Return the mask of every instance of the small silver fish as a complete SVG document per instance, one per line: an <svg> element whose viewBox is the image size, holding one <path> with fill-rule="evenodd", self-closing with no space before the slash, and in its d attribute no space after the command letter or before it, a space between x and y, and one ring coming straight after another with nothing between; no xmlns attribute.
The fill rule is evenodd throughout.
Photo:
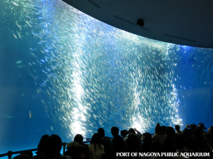
<svg viewBox="0 0 213 159"><path fill-rule="evenodd" d="M17 61L16 64L18 64L22 63L22 61Z"/></svg>

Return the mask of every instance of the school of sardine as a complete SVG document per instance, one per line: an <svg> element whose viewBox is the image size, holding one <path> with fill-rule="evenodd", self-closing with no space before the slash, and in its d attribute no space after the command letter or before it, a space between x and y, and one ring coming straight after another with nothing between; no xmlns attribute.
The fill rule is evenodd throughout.
<svg viewBox="0 0 213 159"><path fill-rule="evenodd" d="M41 0L3 0L0 9L7 10L8 16L3 13L6 19L10 19L12 26L7 26L13 37L18 40L31 37L30 41L29 53L32 57L31 61L24 61L20 58L16 63L17 67L25 67L33 78L37 87L37 94L34 98L41 100L47 114L54 122L59 123L64 127L69 128L71 132L66 136L71 137L77 133L85 135L90 135L96 131L100 127L104 127L108 132L112 126L119 126L120 129L136 128L142 132L153 130L157 122L163 125L173 125L183 123L178 110L181 104L178 94L178 89L185 89L174 84L181 80L177 73L178 67L184 60L184 56L179 52L188 52L186 47L157 41L134 35L105 24L69 6L60 0L53 0L49 1ZM204 60L197 54L193 55L193 48L191 48L191 53L186 56L190 56L194 61L190 67L196 67L197 71L212 55L206 55ZM201 55L206 53L200 48ZM49 98L43 98L44 93ZM199 67L195 66L196 62L199 63Z"/></svg>

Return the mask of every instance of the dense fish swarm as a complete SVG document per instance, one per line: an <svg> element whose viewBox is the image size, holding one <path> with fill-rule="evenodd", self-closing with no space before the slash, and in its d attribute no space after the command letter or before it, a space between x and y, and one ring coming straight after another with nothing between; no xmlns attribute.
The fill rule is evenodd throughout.
<svg viewBox="0 0 213 159"><path fill-rule="evenodd" d="M181 79L177 73L178 64L182 64L184 57L180 56L180 52L186 52L189 48L157 41L137 36L115 28L94 19L58 0L45 1L43 0L3 0L1 7L7 13L3 20L10 19L10 25L7 26L12 35L15 39L28 41L28 53L32 56L31 61L21 60L15 63L20 67L25 67L34 79L38 87L36 98L40 99L48 115L54 122L59 123L63 126L70 129L69 138L77 133L90 134L97 130L100 126L108 129L115 125L124 128L137 127L141 132L152 130L157 122L167 125L182 124L182 120L178 111L180 103L178 95L178 91L175 84ZM44 94L48 97L43 98ZM196 60L196 56L192 58Z"/></svg>

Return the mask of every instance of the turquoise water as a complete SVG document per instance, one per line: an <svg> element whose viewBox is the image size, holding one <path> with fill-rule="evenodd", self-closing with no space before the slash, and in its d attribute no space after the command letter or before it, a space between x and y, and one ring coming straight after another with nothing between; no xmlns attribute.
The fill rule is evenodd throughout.
<svg viewBox="0 0 213 159"><path fill-rule="evenodd" d="M47 134L58 134L65 143L72 140L75 134L80 133L89 138L100 127L105 128L107 136L111 136L110 131L111 126L118 126L120 130L134 127L143 132L148 131L153 133L155 125L158 121L163 125L171 125L180 124L182 129L185 124L202 122L208 127L212 125L213 99L212 101L213 87L212 80L213 74L213 50L172 44L153 40L131 34L103 23L67 5L59 0L44 1L40 0L1 0L0 5L0 59L1 63L0 70L0 148L0 154L12 150L22 150L36 147L42 135Z"/></svg>

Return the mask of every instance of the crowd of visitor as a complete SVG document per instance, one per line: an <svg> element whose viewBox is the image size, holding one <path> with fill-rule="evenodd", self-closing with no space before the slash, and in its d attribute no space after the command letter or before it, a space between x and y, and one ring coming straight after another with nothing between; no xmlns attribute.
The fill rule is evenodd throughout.
<svg viewBox="0 0 213 159"><path fill-rule="evenodd" d="M213 125L206 131L203 122L196 126L195 124L187 125L183 131L180 131L180 126L176 124L175 128L168 126L162 126L158 123L155 128L154 136L147 132L142 134L136 129L131 128L128 130L123 130L120 132L121 136L119 135L119 131L118 127L111 127L111 133L113 138L106 137L105 132L103 128L99 128L97 132L93 135L91 139L90 144L83 144L83 135L78 134L74 137L74 141L67 144L65 154L61 155L60 153L62 146L62 142L61 138L57 135L53 135L49 136L47 135L43 135L38 145L38 151L36 152L37 156L33 156L31 152L24 152L13 159L113 159L120 158L143 159L164 158L164 157L129 156L129 152L147 152L145 153L158 152L160 153L165 152L177 152L177 154L183 152L208 152L211 154L209 158L213 158L212 154L213 150ZM165 158L174 158L170 156ZM184 158L179 156L174 156L180 158ZM191 156L186 158L192 158Z"/></svg>

